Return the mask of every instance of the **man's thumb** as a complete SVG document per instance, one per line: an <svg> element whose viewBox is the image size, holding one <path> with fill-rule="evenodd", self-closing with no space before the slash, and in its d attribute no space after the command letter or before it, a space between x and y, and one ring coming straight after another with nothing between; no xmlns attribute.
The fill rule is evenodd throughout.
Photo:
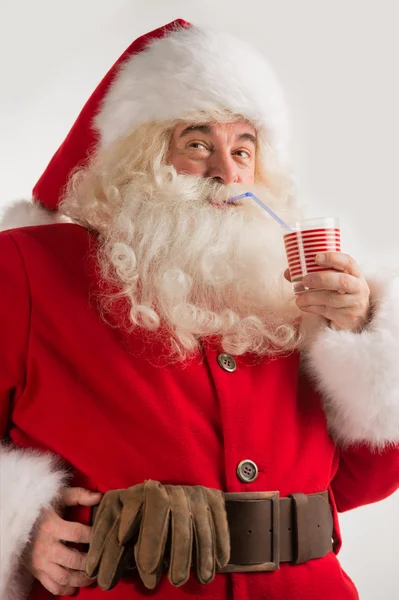
<svg viewBox="0 0 399 600"><path fill-rule="evenodd" d="M99 504L103 495L99 492L96 492L79 487L67 487L62 489L61 496L61 503L65 506L75 506L79 505L84 506L93 506Z"/></svg>

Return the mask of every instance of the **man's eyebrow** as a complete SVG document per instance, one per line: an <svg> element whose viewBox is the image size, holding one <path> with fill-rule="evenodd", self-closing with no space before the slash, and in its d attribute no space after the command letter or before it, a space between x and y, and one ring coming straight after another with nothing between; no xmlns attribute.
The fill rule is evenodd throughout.
<svg viewBox="0 0 399 600"><path fill-rule="evenodd" d="M257 141L257 140L256 136L248 132L244 133L243 133L238 136L238 140L246 140L251 141L255 146Z"/></svg>
<svg viewBox="0 0 399 600"><path fill-rule="evenodd" d="M203 125L197 124L199 125L191 125L187 127L180 133L179 138L183 137L193 132L197 131L208 135L212 134L212 127L209 125ZM257 141L256 136L248 132L246 132L239 135L237 139L239 141L243 141L247 140L252 142L255 146Z"/></svg>
<svg viewBox="0 0 399 600"><path fill-rule="evenodd" d="M180 133L179 138L180 136L180 138L191 133L191 132L196 131L207 134L211 134L212 132L212 127L208 125L191 125L187 127Z"/></svg>

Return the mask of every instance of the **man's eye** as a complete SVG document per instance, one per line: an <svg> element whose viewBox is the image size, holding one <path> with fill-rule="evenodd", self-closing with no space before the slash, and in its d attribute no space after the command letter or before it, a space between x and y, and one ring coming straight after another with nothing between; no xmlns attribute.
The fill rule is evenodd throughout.
<svg viewBox="0 0 399 600"><path fill-rule="evenodd" d="M239 150L235 152L236 155L242 158L249 158L250 156L249 152L248 152L244 150Z"/></svg>
<svg viewBox="0 0 399 600"><path fill-rule="evenodd" d="M188 145L189 148L198 149L202 149L206 150L207 149L205 145L201 143L197 142L193 142Z"/></svg>

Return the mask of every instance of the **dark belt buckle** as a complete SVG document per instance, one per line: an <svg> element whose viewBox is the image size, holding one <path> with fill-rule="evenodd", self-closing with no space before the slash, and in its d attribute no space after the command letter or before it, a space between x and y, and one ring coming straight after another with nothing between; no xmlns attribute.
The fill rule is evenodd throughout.
<svg viewBox="0 0 399 600"><path fill-rule="evenodd" d="M257 536L264 536L264 539L271 543L271 562L254 562L242 564L234 564L230 563L222 569L217 571L221 573L246 572L277 571L280 566L280 527L279 492L254 492L232 493L225 493L225 497L226 503L235 502L241 503L241 505L254 502L259 503L263 501L271 506L271 518L269 521L268 529L266 531L266 521L260 531L255 532ZM232 542L232 546L234 536L232 532L233 523L229 523ZM249 531L247 532L240 532L240 535L253 534ZM229 519L231 516L231 511L227 510ZM235 523L234 527L242 525ZM235 512L238 516L241 513L236 511ZM235 506L230 507L234 510Z"/></svg>

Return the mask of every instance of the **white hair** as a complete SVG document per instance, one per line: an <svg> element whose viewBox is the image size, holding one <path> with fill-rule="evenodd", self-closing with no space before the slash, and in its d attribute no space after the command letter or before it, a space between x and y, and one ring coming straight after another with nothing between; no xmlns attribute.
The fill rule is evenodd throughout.
<svg viewBox="0 0 399 600"><path fill-rule="evenodd" d="M189 175L178 175L174 168L165 164L171 136L177 122L165 123L150 123L137 129L107 151L99 152L85 168L79 170L70 181L61 211L77 222L98 233L100 243L98 259L102 275L116 291L102 296L101 303L105 312L112 311L121 300L126 303L124 325L165 332L172 355L184 359L197 350L201 340L209 336L217 336L224 351L237 355L249 352L272 355L291 351L299 345L298 322L299 312L294 302L290 285L283 277L286 262L280 227L249 200L244 206L227 206L221 200L238 192L211 180ZM257 147L256 192L285 217L295 212L291 180L279 167L270 149ZM187 121L205 123L237 120L239 117L220 110L217 115L190 115Z"/></svg>

